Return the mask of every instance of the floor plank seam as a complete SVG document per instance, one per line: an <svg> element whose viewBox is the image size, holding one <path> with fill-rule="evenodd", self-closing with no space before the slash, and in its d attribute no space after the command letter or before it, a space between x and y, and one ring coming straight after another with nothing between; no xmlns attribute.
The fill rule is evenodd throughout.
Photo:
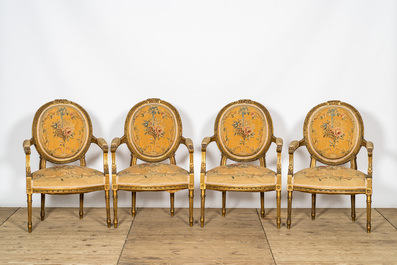
<svg viewBox="0 0 397 265"><path fill-rule="evenodd" d="M375 209L388 223L394 227L394 229L396 229L397 231L397 227L386 218L376 207Z"/></svg>
<svg viewBox="0 0 397 265"><path fill-rule="evenodd" d="M133 224L135 220L136 216L134 216L129 229L125 238L125 241L121 250L120 253L119 257L116 264L119 264L121 258L125 247L128 240L128 237L132 228Z"/></svg>
<svg viewBox="0 0 397 265"><path fill-rule="evenodd" d="M0 225L0 227L10 219L20 208L19 206L10 216L7 216L9 217L5 219L4 222L3 221Z"/></svg>
<svg viewBox="0 0 397 265"><path fill-rule="evenodd" d="M265 236L266 241L269 247L269 249L273 259L275 265L277 265L272 249L269 241L267 237L266 232L264 228L263 224L261 220L261 216L257 208L256 210L259 220L260 223L264 234Z"/></svg>

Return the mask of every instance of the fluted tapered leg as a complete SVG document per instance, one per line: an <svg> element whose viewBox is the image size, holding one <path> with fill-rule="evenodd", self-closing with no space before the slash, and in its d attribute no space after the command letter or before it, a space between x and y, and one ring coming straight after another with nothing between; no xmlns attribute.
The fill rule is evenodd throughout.
<svg viewBox="0 0 397 265"><path fill-rule="evenodd" d="M136 192L132 192L131 197L132 195L132 206L131 211L132 217L135 217L136 213Z"/></svg>
<svg viewBox="0 0 397 265"><path fill-rule="evenodd" d="M45 217L45 195L43 192L41 195L41 221L43 221Z"/></svg>
<svg viewBox="0 0 397 265"><path fill-rule="evenodd" d="M205 201L206 192L205 189L202 189L201 192L201 210L200 223L202 228L204 225L205 217L204 217Z"/></svg>
<svg viewBox="0 0 397 265"><path fill-rule="evenodd" d="M277 228L280 228L281 224L281 191L277 191L277 196L276 194L277 198Z"/></svg>
<svg viewBox="0 0 397 265"><path fill-rule="evenodd" d="M367 195L367 232L370 233L371 231L371 209L372 195Z"/></svg>
<svg viewBox="0 0 397 265"><path fill-rule="evenodd" d="M27 198L28 212L28 223L27 225L29 234L31 231L32 233L32 194L27 194Z"/></svg>
<svg viewBox="0 0 397 265"><path fill-rule="evenodd" d="M114 215L114 219L113 223L115 228L117 228L118 223L117 212L117 199L118 195L117 194L117 190L113 190L113 203Z"/></svg>
<svg viewBox="0 0 397 265"><path fill-rule="evenodd" d="M81 193L80 196L80 201L79 216L81 220L83 217L83 211L84 197L84 193Z"/></svg>
<svg viewBox="0 0 397 265"><path fill-rule="evenodd" d="M312 205L311 214L312 220L315 220L316 212L316 195L314 192L312 195Z"/></svg>
<svg viewBox="0 0 397 265"><path fill-rule="evenodd" d="M354 222L356 217L355 202L355 195L351 195L351 217L353 222Z"/></svg>
<svg viewBox="0 0 397 265"><path fill-rule="evenodd" d="M175 194L174 193L170 193L170 212L171 216L174 216L174 200L175 196L174 196Z"/></svg>
<svg viewBox="0 0 397 265"><path fill-rule="evenodd" d="M223 191L222 194L222 216L224 217L226 213L226 191Z"/></svg>
<svg viewBox="0 0 397 265"><path fill-rule="evenodd" d="M111 226L110 209L110 199L109 190L105 190L105 196L106 210L106 214L107 218L106 220L108 228L112 227Z"/></svg>
<svg viewBox="0 0 397 265"><path fill-rule="evenodd" d="M288 214L287 219L287 228L290 229L291 225L291 218L292 202L292 191L288 191L288 211L287 216Z"/></svg>
<svg viewBox="0 0 397 265"><path fill-rule="evenodd" d="M190 226L193 226L194 219L193 216L193 208L194 194L194 190L189 190L189 220Z"/></svg>
<svg viewBox="0 0 397 265"><path fill-rule="evenodd" d="M264 192L260 192L261 209L261 217L264 218L265 216L264 201Z"/></svg>

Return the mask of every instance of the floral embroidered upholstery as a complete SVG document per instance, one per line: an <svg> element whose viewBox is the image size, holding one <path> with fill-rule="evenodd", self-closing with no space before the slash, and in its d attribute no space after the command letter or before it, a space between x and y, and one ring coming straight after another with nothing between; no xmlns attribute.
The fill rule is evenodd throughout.
<svg viewBox="0 0 397 265"><path fill-rule="evenodd" d="M317 167L308 168L304 169L295 173L293 180L293 185L301 187L303 186L310 187L318 187L330 189L346 187L347 188L366 188L366 174L363 173L357 170L340 166L321 166Z"/></svg>
<svg viewBox="0 0 397 265"><path fill-rule="evenodd" d="M217 118L217 122L214 129L217 130L219 140L218 144L221 150L233 157L250 157L255 156L259 153L263 152L269 145L269 139L272 133L268 125L269 121L263 110L252 104L236 104L238 105L233 105L223 111L221 111Z"/></svg>
<svg viewBox="0 0 397 265"><path fill-rule="evenodd" d="M168 184L170 185L185 184L187 185L189 182L189 172L184 169L172 164L156 163L145 163L132 166L124 170L119 172L117 176L117 183L120 185L125 185L138 186L143 185L152 186Z"/></svg>
<svg viewBox="0 0 397 265"><path fill-rule="evenodd" d="M37 113L37 121L35 124L33 133L37 141L38 150L44 153L44 156L52 162L59 162L65 160L69 162L83 153L85 153L88 148L91 135L89 118L77 107L71 104L65 104L59 104L51 105L42 111Z"/></svg>
<svg viewBox="0 0 397 265"><path fill-rule="evenodd" d="M126 134L132 146L133 151L143 156L154 157L162 156L172 151L177 142L179 135L178 120L179 116L177 117L174 110L173 110L164 104L154 103L148 103L132 109L127 119L125 128L129 131Z"/></svg>
<svg viewBox="0 0 397 265"><path fill-rule="evenodd" d="M350 109L345 106L331 105L327 105L318 108L307 117L307 140L309 147L309 152L311 151L316 158L323 158L323 162L343 160L343 158L351 156L352 153L357 152L362 139L360 124L358 114L354 113Z"/></svg>
<svg viewBox="0 0 397 265"><path fill-rule="evenodd" d="M99 186L103 186L105 183L105 178L103 172L97 171L97 170L85 167L69 165L62 165L43 169L36 171L32 173L32 188L58 189L56 188L64 189L68 187L79 188L86 187Z"/></svg>
<svg viewBox="0 0 397 265"><path fill-rule="evenodd" d="M250 186L275 186L277 181L277 176L275 172L269 169L264 167L247 164L237 163L239 164L233 164L222 166L217 167L212 169L207 172L205 182L208 185L233 186L241 186L245 187Z"/></svg>

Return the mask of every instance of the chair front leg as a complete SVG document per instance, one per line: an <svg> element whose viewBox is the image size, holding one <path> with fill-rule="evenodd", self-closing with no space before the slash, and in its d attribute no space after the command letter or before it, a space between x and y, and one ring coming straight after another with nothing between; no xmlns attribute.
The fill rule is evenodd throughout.
<svg viewBox="0 0 397 265"><path fill-rule="evenodd" d="M43 221L45 217L45 194L43 193L41 193L41 221Z"/></svg>
<svg viewBox="0 0 397 265"><path fill-rule="evenodd" d="M115 228L117 228L118 223L117 212L117 199L118 195L117 194L117 190L113 190L113 201L114 217L114 221L113 223Z"/></svg>
<svg viewBox="0 0 397 265"><path fill-rule="evenodd" d="M277 228L279 229L281 225L281 192L279 189L277 192L277 220Z"/></svg>
<svg viewBox="0 0 397 265"><path fill-rule="evenodd" d="M112 227L111 226L110 209L110 199L109 190L105 190L105 196L106 210L106 214L107 218L106 220L108 228Z"/></svg>
<svg viewBox="0 0 397 265"><path fill-rule="evenodd" d="M292 191L288 191L288 211L287 215L288 213L287 220L287 228L290 229L291 225L291 217L292 201Z"/></svg>
<svg viewBox="0 0 397 265"><path fill-rule="evenodd" d="M261 209L261 217L264 218L265 216L264 201L264 192L260 192Z"/></svg>
<svg viewBox="0 0 397 265"><path fill-rule="evenodd" d="M205 206L205 201L206 193L205 189L201 189L201 214L200 219L201 227L205 226L204 225L205 218L204 214Z"/></svg>
<svg viewBox="0 0 397 265"><path fill-rule="evenodd" d="M315 220L316 212L316 194L314 193L312 193L312 205L311 214L312 220Z"/></svg>
<svg viewBox="0 0 397 265"><path fill-rule="evenodd" d="M371 231L371 209L372 195L368 194L367 197L367 233L370 233Z"/></svg>
<svg viewBox="0 0 397 265"><path fill-rule="evenodd" d="M223 191L222 194L222 216L225 217L226 211L226 191Z"/></svg>
<svg viewBox="0 0 397 265"><path fill-rule="evenodd" d="M189 190L189 221L191 228L193 225L194 220L193 215L193 208L194 190L192 189L193 190Z"/></svg>
<svg viewBox="0 0 397 265"><path fill-rule="evenodd" d="M355 222L356 215L355 202L355 195L353 195L355 194L351 195L351 217L353 222Z"/></svg>
<svg viewBox="0 0 397 265"><path fill-rule="evenodd" d="M79 216L81 220L83 217L83 211L84 197L84 193L81 193L80 196L80 201Z"/></svg>
<svg viewBox="0 0 397 265"><path fill-rule="evenodd" d="M32 231L32 194L27 194L27 198L28 214L28 222L27 226L28 228L28 232L31 233Z"/></svg>
<svg viewBox="0 0 397 265"><path fill-rule="evenodd" d="M136 192L132 192L131 197L132 195L132 206L131 211L132 217L135 217L136 213Z"/></svg>
<svg viewBox="0 0 397 265"><path fill-rule="evenodd" d="M175 194L174 193L170 193L170 212L171 216L174 216L174 200L175 196L174 196Z"/></svg>

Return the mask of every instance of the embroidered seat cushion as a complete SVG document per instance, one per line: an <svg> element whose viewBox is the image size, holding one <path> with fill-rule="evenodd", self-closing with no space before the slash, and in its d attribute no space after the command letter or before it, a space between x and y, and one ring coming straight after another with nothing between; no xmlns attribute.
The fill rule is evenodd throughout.
<svg viewBox="0 0 397 265"><path fill-rule="evenodd" d="M293 180L293 186L306 187L326 189L328 188L331 189L335 188L339 189L344 187L349 188L366 189L366 175L360 171L345 167L339 166L320 166L316 167L308 168L295 173Z"/></svg>
<svg viewBox="0 0 397 265"><path fill-rule="evenodd" d="M251 165L249 164L238 163L222 166L217 167L208 171L206 175L206 184L210 185L214 185L235 187L239 186L243 187L256 186L254 187L263 186L272 186L276 185L277 177L275 172L267 168L260 166Z"/></svg>
<svg viewBox="0 0 397 265"><path fill-rule="evenodd" d="M189 183L189 172L181 167L172 164L156 163L145 163L141 164L135 165L124 170L119 172L117 176L117 182L119 185L142 186L152 186L175 185L184 185Z"/></svg>
<svg viewBox="0 0 397 265"><path fill-rule="evenodd" d="M58 166L42 169L32 173L32 188L44 188L63 189L72 187L75 188L82 188L86 187L103 186L105 183L104 173L94 169L80 166L66 165L61 165L63 166Z"/></svg>

